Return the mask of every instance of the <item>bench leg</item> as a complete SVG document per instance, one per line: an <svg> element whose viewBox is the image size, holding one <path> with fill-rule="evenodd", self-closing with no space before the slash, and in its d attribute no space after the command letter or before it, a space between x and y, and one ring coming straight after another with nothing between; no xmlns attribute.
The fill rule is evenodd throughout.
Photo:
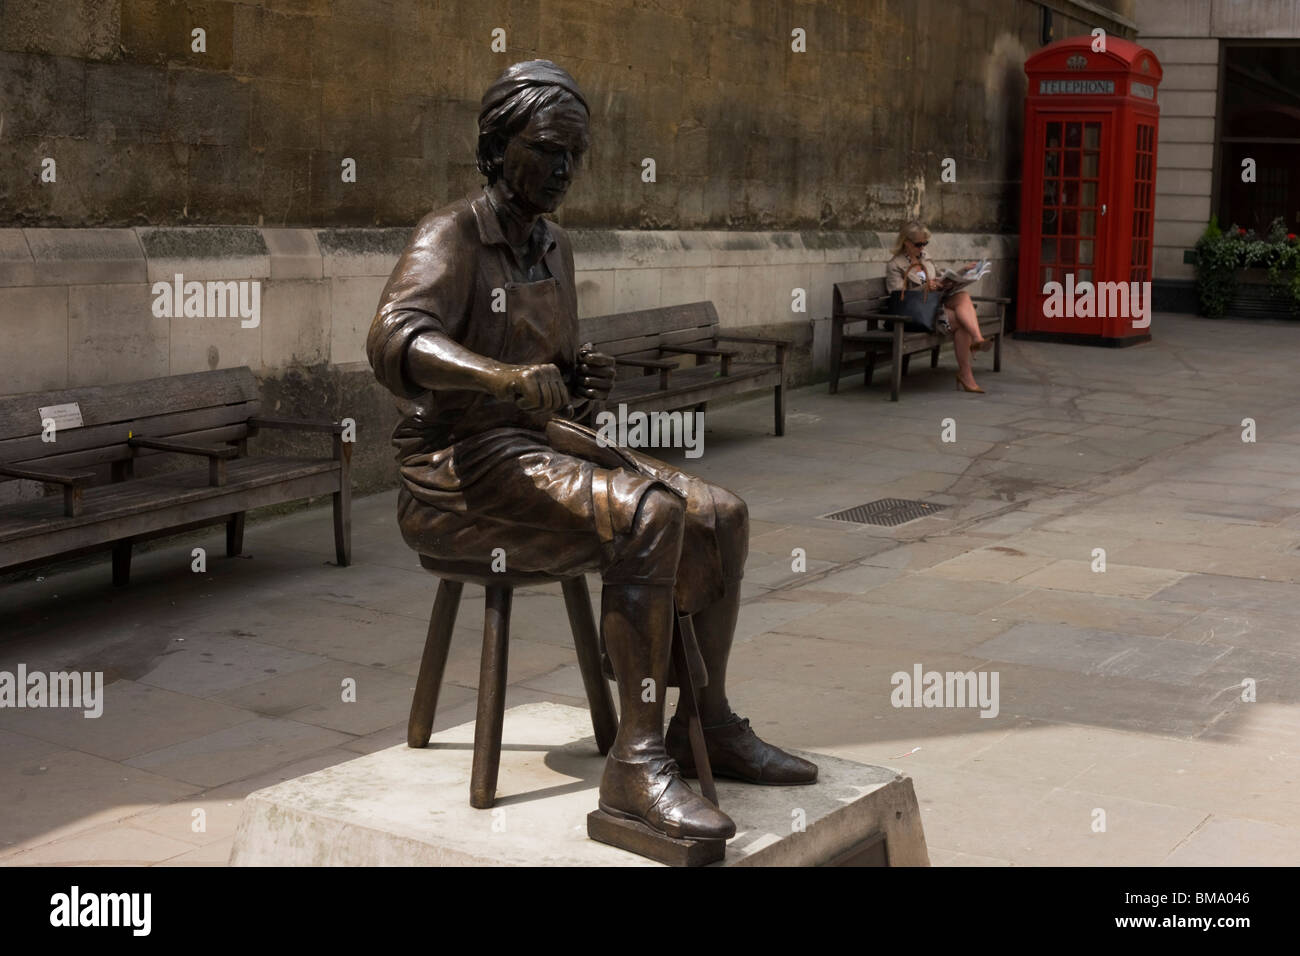
<svg viewBox="0 0 1300 956"><path fill-rule="evenodd" d="M463 583L444 579L440 581L435 600L419 670L408 723L407 747L419 749L426 746L431 735L439 694L463 588Z"/></svg>
<svg viewBox="0 0 1300 956"><path fill-rule="evenodd" d="M242 552L245 522L245 511L229 516L226 525L226 557L232 557L239 556Z"/></svg>
<svg viewBox="0 0 1300 956"><path fill-rule="evenodd" d="M486 590L484 621L484 637L478 690L470 800L471 806L481 810L494 806L499 767L506 690L509 624L513 593L512 587L490 586Z"/></svg>
<svg viewBox="0 0 1300 956"><path fill-rule="evenodd" d="M930 351L930 368L937 368L940 356L941 346L937 346Z"/></svg>
<svg viewBox="0 0 1300 956"><path fill-rule="evenodd" d="M895 323L891 370L891 401L898 402L900 393L904 359L902 352L902 327L900 323Z"/></svg>
<svg viewBox="0 0 1300 956"><path fill-rule="evenodd" d="M864 379L864 387L868 387L872 384L875 362L875 351L868 351L865 356Z"/></svg>
<svg viewBox="0 0 1300 956"><path fill-rule="evenodd" d="M124 539L113 544L112 552L112 576L113 586L124 587L129 584L132 549L132 539Z"/></svg>
<svg viewBox="0 0 1300 956"><path fill-rule="evenodd" d="M1001 368L1002 348L1002 341L1003 337L1000 330L995 339L994 346L994 357L993 372L1000 372Z"/></svg>
<svg viewBox="0 0 1300 956"><path fill-rule="evenodd" d="M775 386L774 405L774 428L776 437L783 436L785 432L786 402L786 397L784 384Z"/></svg>
<svg viewBox="0 0 1300 956"><path fill-rule="evenodd" d="M903 356L902 362L902 373L905 377L909 370L911 354Z"/></svg>
<svg viewBox="0 0 1300 956"><path fill-rule="evenodd" d="M343 442L341 436L336 433L333 437L334 458L340 463L339 490L333 494L333 510L336 563L340 568L350 566L351 554L350 501L351 497L350 464L352 453L352 443Z"/></svg>
<svg viewBox="0 0 1300 956"><path fill-rule="evenodd" d="M618 723L608 684L602 672L598 632L585 578L579 576L563 580L562 587L580 669L590 709L597 748L602 756L607 754L616 736Z"/></svg>
<svg viewBox="0 0 1300 956"><path fill-rule="evenodd" d="M843 329L841 324L832 319L832 338L830 354L830 369L829 394L837 394L838 386L842 356L842 341Z"/></svg>

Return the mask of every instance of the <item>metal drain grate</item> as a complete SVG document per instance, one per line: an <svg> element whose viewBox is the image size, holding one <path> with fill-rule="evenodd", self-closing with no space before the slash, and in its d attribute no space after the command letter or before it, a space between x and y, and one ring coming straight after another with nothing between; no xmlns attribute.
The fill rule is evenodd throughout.
<svg viewBox="0 0 1300 956"><path fill-rule="evenodd" d="M827 519L864 524L894 526L934 514L945 509L945 505L934 504L913 500L884 498L851 508L821 516Z"/></svg>

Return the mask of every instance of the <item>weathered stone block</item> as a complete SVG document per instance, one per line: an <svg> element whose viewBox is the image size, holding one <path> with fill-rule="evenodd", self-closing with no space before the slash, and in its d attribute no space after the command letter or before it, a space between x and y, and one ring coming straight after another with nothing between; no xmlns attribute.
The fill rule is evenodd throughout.
<svg viewBox="0 0 1300 956"><path fill-rule="evenodd" d="M130 230L112 229L27 229L24 233L34 261L36 284L65 285L104 283L143 283L146 276L144 253L138 240Z"/></svg>
<svg viewBox="0 0 1300 956"><path fill-rule="evenodd" d="M35 264L22 229L0 229L0 286L29 286L36 285Z"/></svg>
<svg viewBox="0 0 1300 956"><path fill-rule="evenodd" d="M68 291L66 287L0 288L0 336L8 345L0 357L0 387L7 395L62 387L68 384L67 336L68 332Z"/></svg>
<svg viewBox="0 0 1300 956"><path fill-rule="evenodd" d="M44 55L32 53L0 52L0 99L5 105L5 138L36 137L44 140L50 137L82 136L86 129L86 63L69 57Z"/></svg>
<svg viewBox="0 0 1300 956"><path fill-rule="evenodd" d="M124 63L88 64L86 71L86 111L97 137L114 141L159 141L163 137L167 123L167 83L165 71L157 67Z"/></svg>
<svg viewBox="0 0 1300 956"><path fill-rule="evenodd" d="M262 366L268 370L291 366L315 366L329 361L331 316L330 283L322 279L312 281L273 281L265 285L262 303Z"/></svg>
<svg viewBox="0 0 1300 956"><path fill-rule="evenodd" d="M173 70L168 72L168 133L175 141L195 145L242 145L248 143L250 88L233 77L188 70Z"/></svg>
<svg viewBox="0 0 1300 956"><path fill-rule="evenodd" d="M134 230L146 256L149 283L161 280L171 281L176 273L182 274L186 280L268 278L270 274L270 254L260 230L254 227L215 226L174 228L140 227Z"/></svg>
<svg viewBox="0 0 1300 956"><path fill-rule="evenodd" d="M366 361L365 342L371 323L379 306L380 296L387 281L387 276L345 276L335 276L331 281L332 312L330 334L330 361L335 364Z"/></svg>
<svg viewBox="0 0 1300 956"><path fill-rule="evenodd" d="M101 385L144 380L168 375L170 320L153 316L152 308L153 297L147 283L140 281L127 284L72 285L68 291L67 357L69 386Z"/></svg>
<svg viewBox="0 0 1300 956"><path fill-rule="evenodd" d="M263 228L261 232L270 258L270 276L272 280L301 279L318 279L324 276L322 256L314 234L310 229Z"/></svg>

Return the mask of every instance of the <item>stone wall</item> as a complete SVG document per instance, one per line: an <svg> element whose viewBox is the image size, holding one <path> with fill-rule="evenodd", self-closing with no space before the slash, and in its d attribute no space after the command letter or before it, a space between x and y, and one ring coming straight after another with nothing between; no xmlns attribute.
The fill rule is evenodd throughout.
<svg viewBox="0 0 1300 956"><path fill-rule="evenodd" d="M888 229L915 214L948 231L1015 230L1025 57L1037 48L1043 7L1054 8L1057 37L1101 27L1127 35L1134 0L913 0L72 0L8 0L0 4L0 98L5 103L0 155L0 225L68 227L221 224L284 226L411 226L428 210L477 186L473 155L478 96L505 65L542 55L570 68L587 90L593 110L594 146L562 216L568 226L625 229ZM939 182L942 159L956 160L956 183ZM342 182L343 159L356 161L356 182ZM655 182L642 181L644 159L656 160ZM45 159L55 160L53 183L41 179ZM798 29L807 52L794 52ZM504 52L491 46L499 28Z"/></svg>

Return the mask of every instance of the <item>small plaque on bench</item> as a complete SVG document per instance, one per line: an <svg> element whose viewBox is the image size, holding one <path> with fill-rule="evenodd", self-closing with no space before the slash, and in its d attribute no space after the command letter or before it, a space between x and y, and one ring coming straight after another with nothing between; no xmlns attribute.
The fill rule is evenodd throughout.
<svg viewBox="0 0 1300 956"><path fill-rule="evenodd" d="M39 410L42 426L49 420L53 420L56 429L83 427L83 421L79 403L73 402L71 403L41 407Z"/></svg>

